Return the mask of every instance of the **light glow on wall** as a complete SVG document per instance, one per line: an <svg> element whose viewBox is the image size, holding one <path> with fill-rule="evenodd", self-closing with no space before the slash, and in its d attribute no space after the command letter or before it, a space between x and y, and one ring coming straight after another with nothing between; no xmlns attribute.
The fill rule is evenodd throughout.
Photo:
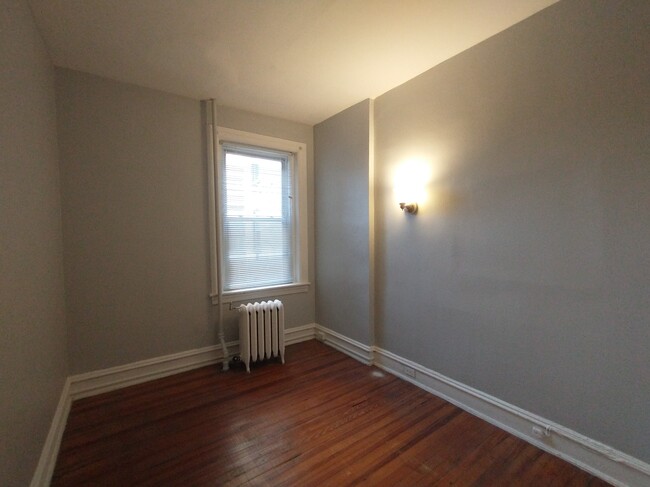
<svg viewBox="0 0 650 487"><path fill-rule="evenodd" d="M426 160L419 158L413 158L405 161L397 165L394 171L393 178L393 190L396 203L417 203L418 207L424 205L428 199L428 186L432 179L433 174L431 164Z"/></svg>

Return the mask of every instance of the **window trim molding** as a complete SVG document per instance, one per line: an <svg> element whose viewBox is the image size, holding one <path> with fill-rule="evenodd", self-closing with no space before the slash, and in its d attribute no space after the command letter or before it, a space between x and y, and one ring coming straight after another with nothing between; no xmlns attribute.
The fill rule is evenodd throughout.
<svg viewBox="0 0 650 487"><path fill-rule="evenodd" d="M296 283L265 287L246 289L247 290L230 291L224 292L221 300L225 303L233 303L239 301L249 301L260 298L266 298L277 297L295 294L305 293L309 291L310 282L303 282L301 283ZM210 295L212 304L216 305L219 304L219 294Z"/></svg>
<svg viewBox="0 0 650 487"><path fill-rule="evenodd" d="M307 292L310 284L308 280L308 212L307 189L307 165L306 144L294 141L223 127L217 125L213 139L213 156L209 158L209 204L210 257L212 265L210 266L211 288L210 297L213 304L219 304L219 297L221 293L224 302L242 300ZM239 144L292 153L295 165L294 186L296 246L297 254L294 259L296 282L274 286L219 292L223 287L223 283L219 281L221 275L218 270L223 269L223 256L220 252L223 248L221 215L223 216L219 185L222 178L223 156L222 145L225 143Z"/></svg>

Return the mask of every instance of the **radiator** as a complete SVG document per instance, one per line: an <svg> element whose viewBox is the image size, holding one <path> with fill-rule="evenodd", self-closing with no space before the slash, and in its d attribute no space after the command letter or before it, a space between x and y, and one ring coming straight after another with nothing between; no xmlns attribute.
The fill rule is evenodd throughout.
<svg viewBox="0 0 650 487"><path fill-rule="evenodd" d="M278 300L256 303L249 303L239 307L240 316L239 325L240 354L241 360L245 365L247 372L250 372L250 363L279 356L284 364L285 345L284 340L284 312L282 302Z"/></svg>

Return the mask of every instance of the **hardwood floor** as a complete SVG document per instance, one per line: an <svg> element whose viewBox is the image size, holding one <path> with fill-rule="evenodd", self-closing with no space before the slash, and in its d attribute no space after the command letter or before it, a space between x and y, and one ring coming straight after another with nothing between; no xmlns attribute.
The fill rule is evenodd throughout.
<svg viewBox="0 0 650 487"><path fill-rule="evenodd" d="M454 485L501 486L604 486L608 484L381 370L364 365L314 340L287 347L287 364L269 362L253 367L251 375L240 369L223 373L214 365L78 401L73 403L52 481L53 486L101 485L120 486L344 486L349 485L394 486Z"/></svg>

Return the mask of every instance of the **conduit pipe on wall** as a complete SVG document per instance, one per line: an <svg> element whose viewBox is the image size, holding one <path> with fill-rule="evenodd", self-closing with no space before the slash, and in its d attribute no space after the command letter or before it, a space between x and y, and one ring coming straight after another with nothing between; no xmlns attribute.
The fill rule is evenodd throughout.
<svg viewBox="0 0 650 487"><path fill-rule="evenodd" d="M211 298L218 297L218 338L221 345L223 356L222 371L229 371L229 356L225 340L223 317L223 295L221 282L221 263L218 256L218 249L222 249L222 234L221 225L217 223L217 215L222 215L221 206L220 187L219 183L221 177L219 168L214 162L218 160L217 129L217 105L214 99L206 100L206 111L207 127L206 134L207 140L208 176L214 191L209 191L209 214L211 281Z"/></svg>

